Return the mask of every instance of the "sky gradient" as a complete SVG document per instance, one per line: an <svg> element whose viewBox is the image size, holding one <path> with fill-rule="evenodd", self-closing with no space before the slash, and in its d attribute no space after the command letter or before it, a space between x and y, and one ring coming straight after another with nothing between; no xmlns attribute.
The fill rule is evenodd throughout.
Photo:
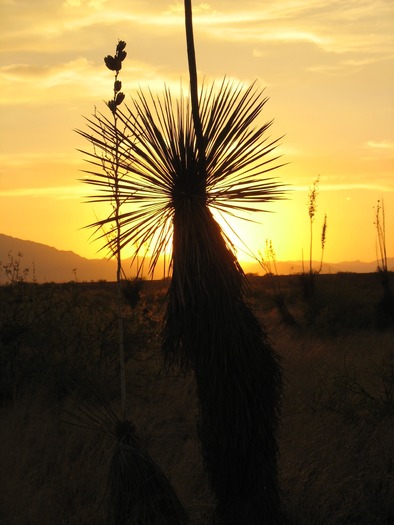
<svg viewBox="0 0 394 525"><path fill-rule="evenodd" d="M275 119L270 131L271 138L282 137L279 151L288 164L275 174L290 189L288 200L270 205L272 212L255 217L259 224L236 224L236 228L254 252L264 249L265 239L271 239L279 260L308 259L309 244L308 189L316 178L320 177L314 233L316 241L315 259L320 260L319 238L325 212L328 222L325 261L375 260L374 207L382 197L385 202L388 256L394 256L394 5L391 0L343 0L243 1L223 0L203 3L194 1L194 33L200 82L220 81L225 76L248 85L256 80L269 99L263 112L264 121ZM118 39L126 40L128 54L121 74L126 100L140 87L162 92L164 83L177 95L181 85L188 86L184 25L183 3L161 1L105 0L0 0L1 11L0 112L0 233L39 242L88 257L99 257L100 243L90 241L90 231L83 228L103 212L82 200L91 190L78 180L84 167L83 155L76 148L90 148L73 130L85 126L83 116L90 117L95 107L106 112L104 101L112 97L113 76L104 65L103 56L114 53Z"/></svg>

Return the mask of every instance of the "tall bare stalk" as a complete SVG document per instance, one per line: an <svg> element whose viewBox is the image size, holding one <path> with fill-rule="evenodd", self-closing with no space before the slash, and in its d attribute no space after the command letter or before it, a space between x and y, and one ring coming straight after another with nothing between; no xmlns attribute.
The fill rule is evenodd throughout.
<svg viewBox="0 0 394 525"><path fill-rule="evenodd" d="M113 97L107 104L111 111L113 116L114 140L113 162L112 169L110 174L113 192L113 204L112 202L115 226L115 238L114 253L117 263L116 277L117 289L117 309L118 331L119 366L120 374L121 406L121 415L122 419L126 419L126 388L125 369L124 346L124 334L123 305L122 280L123 274L121 252L121 223L120 218L122 201L120 195L119 189L120 179L120 165L119 150L121 138L118 127L117 107L123 102L125 95L121 92L122 84L118 77L122 67L122 63L127 54L125 50L126 44L124 41L119 41L116 47L115 56L107 55L104 60L108 69L115 72L114 80Z"/></svg>
<svg viewBox="0 0 394 525"><path fill-rule="evenodd" d="M185 16L185 25L186 33L187 51L190 82L190 89L192 108L192 112L199 156L200 170L202 174L205 170L205 145L201 121L199 107L198 83L197 70L195 51L193 30L192 9L191 0L184 0Z"/></svg>
<svg viewBox="0 0 394 525"><path fill-rule="evenodd" d="M273 298L284 323L294 325L296 321L287 306L285 295L281 287L277 266L277 259L272 240L265 239L265 250L263 254L260 250L256 259L259 264L264 270L271 283L273 292Z"/></svg>

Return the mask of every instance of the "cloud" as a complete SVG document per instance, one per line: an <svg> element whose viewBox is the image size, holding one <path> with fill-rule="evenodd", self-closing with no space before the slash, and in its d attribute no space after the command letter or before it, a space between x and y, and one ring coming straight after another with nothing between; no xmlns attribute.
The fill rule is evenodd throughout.
<svg viewBox="0 0 394 525"><path fill-rule="evenodd" d="M201 30L215 40L246 42L252 44L275 42L312 42L326 52L335 53L362 53L368 56L378 53L384 53L392 56L393 42L391 22L394 12L394 7L383 0L372 2L361 0L357 2L321 1L301 1L294 2L251 2L226 5L222 12L216 12L214 17L195 18L196 25L201 24Z"/></svg>
<svg viewBox="0 0 394 525"><path fill-rule="evenodd" d="M61 150L56 152L52 147L50 151L28 152L25 151L21 152L17 155L9 155L4 153L0 155L0 165L2 166L6 165L12 167L28 167L36 165L48 165L52 164L54 166L68 164L66 165L78 164L79 154L71 155Z"/></svg>
<svg viewBox="0 0 394 525"><path fill-rule="evenodd" d="M61 62L52 66L32 64L12 64L0 68L0 104L9 108L11 105L36 104L49 105L61 101L62 105L72 102L76 103L80 100L90 99L93 105L112 95L112 89L113 75L105 68L103 60L98 63L81 56L66 62ZM164 81L162 67L147 63L129 60L127 67L122 74L122 81L128 94L147 83L152 91L163 91ZM166 83L175 93L179 93L179 75L172 76L167 74Z"/></svg>
<svg viewBox="0 0 394 525"><path fill-rule="evenodd" d="M361 158L365 161L373 163L379 163L379 166L384 166L387 173L388 178L392 179L392 168L394 160L394 141L390 140L382 140L378 141L370 140L365 143L364 148L364 153Z"/></svg>
<svg viewBox="0 0 394 525"><path fill-rule="evenodd" d="M86 196L86 188L81 185L72 185L68 186L46 187L38 187L40 188L33 187L19 188L10 190L0 191L0 197L18 197L16 198L25 197L54 198L59 200L80 199Z"/></svg>
<svg viewBox="0 0 394 525"><path fill-rule="evenodd" d="M384 141L368 141L367 144L368 147L373 149L384 150L394 150L394 141L386 140L382 140Z"/></svg>
<svg viewBox="0 0 394 525"><path fill-rule="evenodd" d="M338 192L356 190L374 191L387 192L394 193L394 189L388 185L383 184L378 182L374 182L356 183L351 182L347 183L339 183L319 184L319 192L322 194L326 192ZM310 185L294 185L289 188L293 191L308 192L310 189Z"/></svg>
<svg viewBox="0 0 394 525"><path fill-rule="evenodd" d="M66 0L62 3L64 7L80 7L84 5L87 5L88 7L92 7L99 10L103 9L104 5L105 4L107 0Z"/></svg>
<svg viewBox="0 0 394 525"><path fill-rule="evenodd" d="M3 78L9 81L16 81L28 78L41 77L47 73L49 69L48 67L31 64L11 64L0 68L0 79Z"/></svg>
<svg viewBox="0 0 394 525"><path fill-rule="evenodd" d="M82 0L66 0L63 4L63 6L68 7L80 7L82 4Z"/></svg>
<svg viewBox="0 0 394 525"><path fill-rule="evenodd" d="M184 3L179 2L175 4L170 4L164 14L172 14L174 13L178 15L183 19L184 17ZM193 5L193 18L196 13L210 13L214 12L211 6L207 3L201 3Z"/></svg>
<svg viewBox="0 0 394 525"><path fill-rule="evenodd" d="M63 104L68 100L75 99L75 92L70 92L69 85L76 91L82 84L86 85L88 76L92 77L93 64L85 58L80 57L74 60L52 66L35 64L13 64L0 68L0 86L1 90L0 99L0 104L5 106L37 103L40 104L48 104L61 100ZM92 81L92 88L96 87L96 82ZM62 88L60 93L57 88ZM97 77L96 73L93 77Z"/></svg>

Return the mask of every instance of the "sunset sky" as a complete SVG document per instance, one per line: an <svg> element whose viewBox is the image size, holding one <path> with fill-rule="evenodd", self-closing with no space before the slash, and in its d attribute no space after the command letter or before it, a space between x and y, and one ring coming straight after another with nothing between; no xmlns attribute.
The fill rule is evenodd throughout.
<svg viewBox="0 0 394 525"><path fill-rule="evenodd" d="M385 202L388 256L394 256L394 3L390 0L294 0L284 1L213 0L208 2L194 2L194 32L200 82L220 81L225 76L248 85L256 79L269 98L263 113L264 121L276 119L269 132L272 138L283 136L279 150L288 165L278 170L275 176L290 189L288 200L271 204L272 213L258 215L259 225L237 224L236 228L254 252L264 249L265 239L272 239L278 260L299 260L308 257L309 244L308 187L320 176L315 225L316 259L320 259L319 239L325 212L328 222L325 260L331 262L355 260L372 261L376 258L374 212L378 199ZM165 83L177 96L181 85L188 87L188 78L185 42L183 3L160 0L0 0L1 11L0 112L0 233L45 244L90 258L99 257L100 243L90 241L90 231L82 228L100 216L101 209L82 202L90 189L78 180L84 167L83 156L76 148L90 148L73 130L85 126L83 116L90 116L96 107L107 112L104 101L112 97L113 75L104 67L103 56L114 53L118 39L126 40L128 53L121 75L126 98L131 98L139 86L161 92Z"/></svg>

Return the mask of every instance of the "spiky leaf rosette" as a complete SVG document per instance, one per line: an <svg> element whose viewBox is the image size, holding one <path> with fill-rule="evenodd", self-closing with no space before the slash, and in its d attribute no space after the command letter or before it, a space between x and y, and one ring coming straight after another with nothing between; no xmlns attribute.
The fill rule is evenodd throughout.
<svg viewBox="0 0 394 525"><path fill-rule="evenodd" d="M113 175L116 137L118 142L117 155L119 164L117 190L123 211L119 218L122 231L119 248L132 247L134 254L152 252L151 271L155 266L160 254L171 242L174 216L177 206L187 206L190 199L197 200L222 214L245 217L249 212L261 211L261 204L281 197L284 188L273 178L267 178L267 173L276 168L278 156L271 155L278 141L267 138L265 133L272 123L259 124L258 118L267 100L255 85L246 88L225 79L220 86L203 87L200 98L201 116L206 147L206 161L204 173L199 168L195 134L188 99L183 95L175 102L167 89L162 98L141 92L125 110L117 110L118 120L123 123L123 128L116 131L112 122L97 111L92 119L87 119L88 131L77 131L94 146L93 152L83 152L93 167L86 172L85 182L100 191L89 198L90 202L111 202L115 183ZM115 216L111 214L90 225L112 255L117 252Z"/></svg>

